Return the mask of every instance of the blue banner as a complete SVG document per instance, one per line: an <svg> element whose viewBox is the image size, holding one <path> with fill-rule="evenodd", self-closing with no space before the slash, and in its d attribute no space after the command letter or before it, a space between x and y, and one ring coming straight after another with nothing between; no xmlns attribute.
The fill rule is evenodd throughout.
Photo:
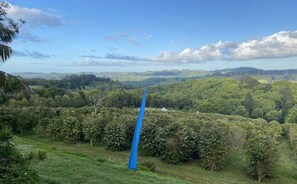
<svg viewBox="0 0 297 184"><path fill-rule="evenodd" d="M143 94L141 106L138 114L138 118L137 120L135 129L134 134L133 140L130 157L128 165L128 168L131 170L136 170L137 166L137 158L138 146L140 138L141 129L144 115L145 111L146 95L146 91L144 88L144 94Z"/></svg>

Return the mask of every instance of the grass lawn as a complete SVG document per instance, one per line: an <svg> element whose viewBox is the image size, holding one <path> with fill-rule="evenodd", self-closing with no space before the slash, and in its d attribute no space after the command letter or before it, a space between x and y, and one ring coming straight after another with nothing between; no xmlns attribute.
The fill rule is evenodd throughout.
<svg viewBox="0 0 297 184"><path fill-rule="evenodd" d="M133 171L127 170L127 164L129 156L129 151L121 152L112 152L107 150L102 146L94 146L92 147L88 144L71 144L57 141L53 141L47 138L42 138L35 136L15 136L14 140L20 150L25 152L33 150L45 150L48 154L48 158L44 161L34 166L43 180L40 183L101 183L183 183L220 184L236 184L240 183L247 184L259 183L246 176L246 163L242 154L236 154L231 157L226 167L221 171L213 172L202 169L197 162L174 165L167 164L161 161L157 158L139 156L138 162L150 161L156 163L156 173L142 170ZM274 178L265 183L278 184L297 184L297 162L291 154L287 141L281 141L281 156L279 165Z"/></svg>

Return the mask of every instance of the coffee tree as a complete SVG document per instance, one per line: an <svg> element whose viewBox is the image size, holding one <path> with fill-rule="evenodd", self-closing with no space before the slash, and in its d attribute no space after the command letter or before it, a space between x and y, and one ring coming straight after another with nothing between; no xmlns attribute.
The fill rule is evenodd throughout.
<svg viewBox="0 0 297 184"><path fill-rule="evenodd" d="M230 149L230 139L229 128L226 124L222 123L211 123L199 130L198 146L201 162L202 165L205 169L213 171L221 169L225 166L226 161L229 155Z"/></svg>

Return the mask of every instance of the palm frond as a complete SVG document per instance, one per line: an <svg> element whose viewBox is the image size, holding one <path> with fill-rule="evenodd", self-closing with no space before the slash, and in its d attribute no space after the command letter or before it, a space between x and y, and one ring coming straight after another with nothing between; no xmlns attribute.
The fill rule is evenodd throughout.
<svg viewBox="0 0 297 184"><path fill-rule="evenodd" d="M0 59L0 63L3 63L9 59L12 53L12 49L8 46L1 44L0 45L0 54L1 58Z"/></svg>
<svg viewBox="0 0 297 184"><path fill-rule="evenodd" d="M22 90L24 95L28 98L35 92L19 78L8 73L1 71L0 72L0 96L5 94L8 91L6 90L10 88L14 85L16 84L21 87L20 88L19 90Z"/></svg>

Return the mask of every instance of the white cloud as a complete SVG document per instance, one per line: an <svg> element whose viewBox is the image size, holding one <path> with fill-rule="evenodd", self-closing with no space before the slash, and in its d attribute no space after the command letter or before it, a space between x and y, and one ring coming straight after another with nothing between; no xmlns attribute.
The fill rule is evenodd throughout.
<svg viewBox="0 0 297 184"><path fill-rule="evenodd" d="M179 59L177 53L169 51L161 51L163 52L159 52L161 53L157 56L156 61L167 62L179 62Z"/></svg>
<svg viewBox="0 0 297 184"><path fill-rule="evenodd" d="M46 26L50 27L54 27L62 25L62 24L59 18L56 16L50 13L43 11L39 9L33 8L20 7L15 5L10 4L9 3L10 7L7 11L7 15L8 17L16 20L17 19L21 19L25 20L27 24L31 27Z"/></svg>
<svg viewBox="0 0 297 184"><path fill-rule="evenodd" d="M218 43L205 45L199 48L194 49L190 48L187 48L183 50L179 53L167 51L164 51L160 53L156 60L159 61L157 60L164 62L177 62L188 63L192 62L199 63L203 62L216 60L221 58L223 57L223 53L224 47L228 46L228 43L226 42L219 41Z"/></svg>
<svg viewBox="0 0 297 184"><path fill-rule="evenodd" d="M264 58L269 58L286 57L297 56L297 31L282 31L266 37L259 39L252 40L240 43L237 48L232 51L231 58L234 60L246 60Z"/></svg>
<svg viewBox="0 0 297 184"><path fill-rule="evenodd" d="M258 39L250 40L242 42L236 43L234 42L220 41L214 44L208 44L203 46L199 48L187 48L179 52L163 51L156 57L155 61L164 62L194 63L201 63L209 61L222 60L234 60L232 61L259 59L265 59L283 57L288 57L297 56L297 31L282 31L269 36Z"/></svg>

